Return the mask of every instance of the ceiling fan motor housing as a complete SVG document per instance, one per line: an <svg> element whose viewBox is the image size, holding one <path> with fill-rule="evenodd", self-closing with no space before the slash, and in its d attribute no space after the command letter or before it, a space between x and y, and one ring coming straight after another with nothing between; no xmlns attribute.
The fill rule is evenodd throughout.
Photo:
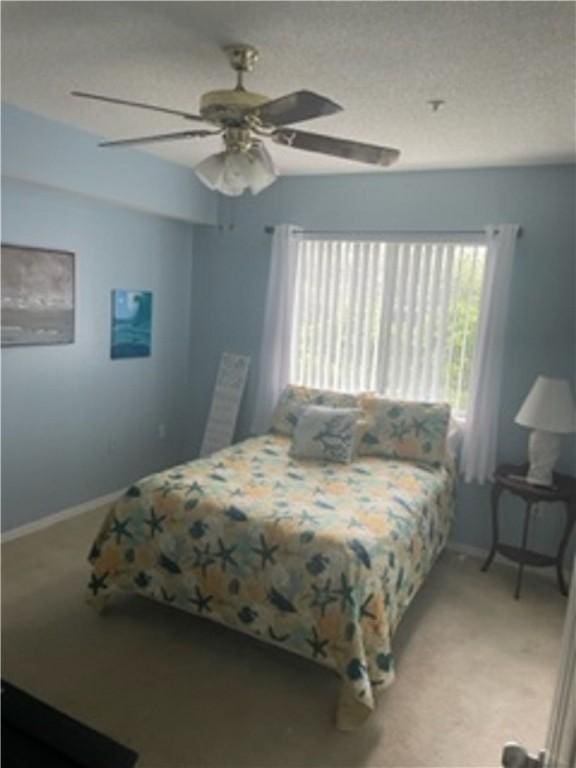
<svg viewBox="0 0 576 768"><path fill-rule="evenodd" d="M211 91L202 95L200 103L200 114L205 120L225 127L230 126L240 126L245 125L247 112L269 101L267 96L243 90L233 89L235 90L225 90Z"/></svg>

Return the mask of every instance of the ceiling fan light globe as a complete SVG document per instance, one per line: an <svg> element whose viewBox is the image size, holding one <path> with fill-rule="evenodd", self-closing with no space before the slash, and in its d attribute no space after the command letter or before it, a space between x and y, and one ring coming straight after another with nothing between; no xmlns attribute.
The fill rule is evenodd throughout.
<svg viewBox="0 0 576 768"><path fill-rule="evenodd" d="M195 167L195 171L199 179L210 189L221 193L227 196L240 196L248 188L254 196L259 193L275 181L277 176L272 159L263 144L256 144L247 152L222 152L209 156Z"/></svg>
<svg viewBox="0 0 576 768"><path fill-rule="evenodd" d="M271 157L263 144L258 144L253 146L248 155L251 161L251 171L249 179L249 187L252 194L255 195L262 191L274 182L277 178L277 174Z"/></svg>
<svg viewBox="0 0 576 768"><path fill-rule="evenodd" d="M260 168L254 172L253 176L249 184L249 188L252 194L256 195L271 185L276 180L276 176L268 174L267 172Z"/></svg>
<svg viewBox="0 0 576 768"><path fill-rule="evenodd" d="M232 196L238 196L242 194L248 186L248 182L250 171L250 162L245 153L241 152L227 152L224 159L223 172L219 189L224 194Z"/></svg>
<svg viewBox="0 0 576 768"><path fill-rule="evenodd" d="M237 167L234 161L230 162L231 155L226 152L221 152L210 156L204 160L195 167L195 171L200 181L213 191L217 191L228 196L238 196L242 194L246 188L246 184L242 170Z"/></svg>
<svg viewBox="0 0 576 768"><path fill-rule="evenodd" d="M210 156L196 166L195 171L198 177L207 187L213 191L217 191L228 196L238 196L242 194L246 188L246 183L244 178L243 169L238 167L234 161L230 162L231 154L226 152L221 152Z"/></svg>
<svg viewBox="0 0 576 768"><path fill-rule="evenodd" d="M217 190L223 174L224 168L224 159L225 153L221 152L210 156L206 158L197 165L194 170L200 181L213 191Z"/></svg>
<svg viewBox="0 0 576 768"><path fill-rule="evenodd" d="M236 185L224 182L219 186L218 191L227 196L237 197L242 195L246 188L244 185Z"/></svg>

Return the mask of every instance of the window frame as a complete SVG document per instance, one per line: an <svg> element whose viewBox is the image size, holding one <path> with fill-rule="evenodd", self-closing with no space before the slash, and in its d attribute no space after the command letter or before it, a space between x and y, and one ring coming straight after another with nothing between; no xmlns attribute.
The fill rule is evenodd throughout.
<svg viewBox="0 0 576 768"><path fill-rule="evenodd" d="M300 231L297 236L298 240L298 248L297 287L301 265L301 248L308 242L318 242L346 244L357 246L362 243L375 243L408 247L420 245L432 246L445 245L479 248L483 249L482 257L483 261L478 300L478 311L481 310L486 272L487 237L485 232L441 231L407 231L386 232L346 232ZM386 394L388 388L386 382L389 366L381 362L390 359L390 350L389 345L391 334L388 329L383 335L382 330L391 317L393 311L390 299L395 289L394 279L384 280L384 292L380 301L381 310L379 344L384 340L384 349L379 347L375 390L383 396L398 397L402 396ZM294 362L298 347L296 323L298 313L295 311L290 354L290 381L295 384ZM456 409L452 403L455 419L460 422L465 421L465 409ZM475 344L477 340L478 322L473 332L470 359L472 365ZM392 261L386 257L385 266L386 271L394 269ZM351 392L360 391L359 388L349 387L341 390ZM421 331L430 338L430 332L424 326ZM470 379L466 390L469 394ZM403 399L415 399L403 396Z"/></svg>

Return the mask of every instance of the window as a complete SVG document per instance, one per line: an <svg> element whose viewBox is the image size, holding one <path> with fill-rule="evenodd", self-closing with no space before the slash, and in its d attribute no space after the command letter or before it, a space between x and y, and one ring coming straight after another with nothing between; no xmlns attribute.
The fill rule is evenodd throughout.
<svg viewBox="0 0 576 768"><path fill-rule="evenodd" d="M428 239L416 241L341 239L308 239L305 235L298 247L294 320L290 359L291 383L344 391L368 390L403 399L445 400L451 403L455 416L464 415L468 402L470 373L480 304L486 248L480 241L460 242Z"/></svg>

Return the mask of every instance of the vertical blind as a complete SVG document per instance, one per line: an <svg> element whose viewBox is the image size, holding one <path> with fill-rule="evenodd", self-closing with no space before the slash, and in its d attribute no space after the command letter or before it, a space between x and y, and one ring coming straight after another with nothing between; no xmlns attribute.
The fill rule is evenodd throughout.
<svg viewBox="0 0 576 768"><path fill-rule="evenodd" d="M466 411L470 371L480 302L486 247L482 243L454 242L395 242L363 240L307 239L300 240L297 256L296 290L290 363L290 379L293 384L346 391L374 390L392 397L417 400L449 401L457 415Z"/></svg>

